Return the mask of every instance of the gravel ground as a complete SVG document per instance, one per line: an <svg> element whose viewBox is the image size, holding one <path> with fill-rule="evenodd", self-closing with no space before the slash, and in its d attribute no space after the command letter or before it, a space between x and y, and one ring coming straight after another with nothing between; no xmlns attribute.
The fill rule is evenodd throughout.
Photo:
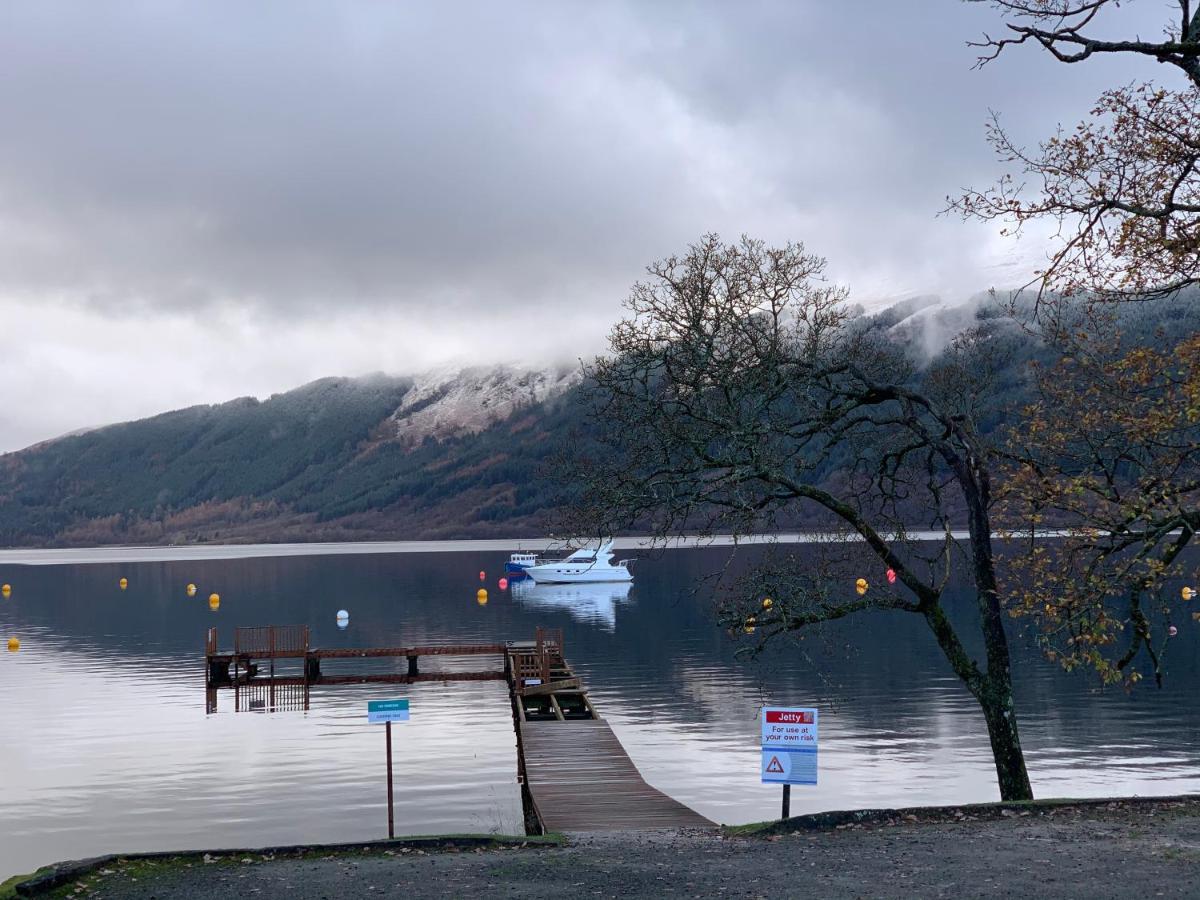
<svg viewBox="0 0 1200 900"><path fill-rule="evenodd" d="M724 837L714 832L652 832L569 835L568 846L428 851L408 848L294 856L237 855L204 859L132 860L113 863L57 890L54 895L120 898L210 898L287 897L302 900L335 900L346 897L715 897L1046 897L1097 898L1200 897L1200 800L998 812L991 818L976 818L948 809L939 821L909 816L868 824L754 837Z"/></svg>

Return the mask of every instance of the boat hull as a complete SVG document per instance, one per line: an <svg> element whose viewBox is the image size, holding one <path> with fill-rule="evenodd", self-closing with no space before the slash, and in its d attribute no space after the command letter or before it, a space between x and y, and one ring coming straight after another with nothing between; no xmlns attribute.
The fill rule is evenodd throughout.
<svg viewBox="0 0 1200 900"><path fill-rule="evenodd" d="M632 573L622 567L599 569L594 568L574 571L561 567L547 566L536 566L525 569L525 574L537 583L560 584L617 582L632 582Z"/></svg>

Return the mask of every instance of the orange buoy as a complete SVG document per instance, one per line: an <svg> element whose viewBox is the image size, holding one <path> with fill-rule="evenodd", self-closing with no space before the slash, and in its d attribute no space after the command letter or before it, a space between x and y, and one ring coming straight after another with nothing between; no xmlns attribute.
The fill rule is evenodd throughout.
<svg viewBox="0 0 1200 900"><path fill-rule="evenodd" d="M482 606L488 602L488 592L484 589L480 588L477 592L477 603Z"/></svg>

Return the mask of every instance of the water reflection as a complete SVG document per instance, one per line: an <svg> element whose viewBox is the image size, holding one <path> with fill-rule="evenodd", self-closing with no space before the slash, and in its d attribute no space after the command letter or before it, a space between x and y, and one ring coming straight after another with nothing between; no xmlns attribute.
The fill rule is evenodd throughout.
<svg viewBox="0 0 1200 900"><path fill-rule="evenodd" d="M537 584L528 578L510 583L512 594L525 608L533 610L566 611L576 621L595 625L609 632L615 631L617 606L628 599L633 586L630 582L579 584Z"/></svg>
<svg viewBox="0 0 1200 900"><path fill-rule="evenodd" d="M258 683L238 684L231 687L234 712L274 713L281 712L308 711L310 707L311 686L305 680L284 680L271 678ZM220 710L219 690L214 687L205 687L205 712L211 716Z"/></svg>
<svg viewBox="0 0 1200 900"><path fill-rule="evenodd" d="M476 603L479 570L501 571L508 549L483 552L276 558L49 566L0 565L0 581L14 588L0 604L0 634L20 637L20 653L0 653L0 878L54 860L116 851L365 839L385 834L382 731L366 724L366 699L411 698L413 719L397 729L397 832L522 831L513 728L503 681L311 687L307 710L236 716L227 693L211 716L200 699L207 628L308 623L314 647L398 647L527 639L538 625L564 629L567 656L648 781L718 822L745 822L777 812L779 789L759 784L757 710L764 703L821 707L822 753L818 787L793 790L793 811L996 799L997 790L982 718L917 617L895 612L852 617L746 664L734 656L735 645L713 623L710 595L689 588L726 561L724 549L674 551L639 562L637 585L548 586L495 593L485 607ZM1091 682L1047 666L1015 631L1016 700L1034 791L1043 797L1200 791L1200 658L1195 626L1188 622L1171 641L1166 687L1096 692ZM952 601L954 616L972 616L970 597ZM210 612L207 597L219 591L220 607ZM354 614L339 631L337 610Z"/></svg>

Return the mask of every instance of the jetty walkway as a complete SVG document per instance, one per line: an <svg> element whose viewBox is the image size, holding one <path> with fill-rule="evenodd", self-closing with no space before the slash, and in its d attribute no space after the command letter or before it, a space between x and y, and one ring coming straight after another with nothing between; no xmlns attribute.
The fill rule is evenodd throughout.
<svg viewBox="0 0 1200 900"><path fill-rule="evenodd" d="M208 630L205 662L207 710L216 711L218 690L233 690L235 710L308 710L310 686L358 684L504 680L508 686L517 746L517 765L527 834L716 827L714 823L648 784L606 721L598 714L581 682L566 660L561 629L537 629L534 640L493 644L331 649L311 648L307 625L236 628L233 651L220 651L215 627ZM321 669L325 660L406 660L404 671L327 672ZM491 669L421 671L421 657L492 658Z"/></svg>

